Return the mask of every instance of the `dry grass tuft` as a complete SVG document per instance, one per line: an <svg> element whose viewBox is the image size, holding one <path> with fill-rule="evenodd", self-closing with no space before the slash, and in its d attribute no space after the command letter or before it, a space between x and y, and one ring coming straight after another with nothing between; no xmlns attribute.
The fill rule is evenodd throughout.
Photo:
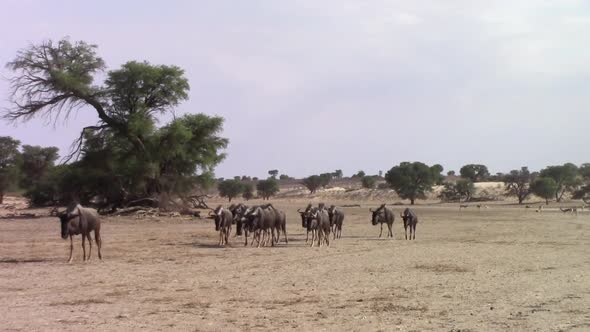
<svg viewBox="0 0 590 332"><path fill-rule="evenodd" d="M466 268L451 264L416 264L415 267L416 269L439 273L450 272L454 272L461 273L468 272L470 271Z"/></svg>
<svg viewBox="0 0 590 332"><path fill-rule="evenodd" d="M48 304L51 306L70 305L74 306L81 305L102 304L111 304L112 302L107 301L103 299L78 299L78 300L55 302Z"/></svg>

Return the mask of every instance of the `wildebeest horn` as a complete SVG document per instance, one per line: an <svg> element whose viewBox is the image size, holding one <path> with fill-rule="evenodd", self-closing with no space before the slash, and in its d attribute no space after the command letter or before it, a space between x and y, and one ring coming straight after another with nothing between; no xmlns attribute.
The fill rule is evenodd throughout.
<svg viewBox="0 0 590 332"><path fill-rule="evenodd" d="M401 211L400 213L400 217L404 218L403 217L403 215Z"/></svg>
<svg viewBox="0 0 590 332"><path fill-rule="evenodd" d="M369 210L370 212L374 212L373 209L370 208Z"/></svg>
<svg viewBox="0 0 590 332"><path fill-rule="evenodd" d="M302 212L300 210L302 209L297 209L297 212L300 213Z"/></svg>

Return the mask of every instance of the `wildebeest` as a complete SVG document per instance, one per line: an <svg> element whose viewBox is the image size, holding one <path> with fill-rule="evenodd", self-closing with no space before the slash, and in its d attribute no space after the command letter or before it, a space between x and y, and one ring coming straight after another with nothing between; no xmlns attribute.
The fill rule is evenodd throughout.
<svg viewBox="0 0 590 332"><path fill-rule="evenodd" d="M233 223L236 224L236 235L234 236L240 236L242 235L243 227L243 217L248 207L241 203L237 204L232 204L228 209L232 212L233 218Z"/></svg>
<svg viewBox="0 0 590 332"><path fill-rule="evenodd" d="M256 207L249 208L245 216L248 229L255 234L254 237L258 237L258 247L266 245L270 238L271 246L274 246L275 240L274 232L275 230L275 224L277 219L277 215L273 209L258 206Z"/></svg>
<svg viewBox="0 0 590 332"><path fill-rule="evenodd" d="M69 205L65 211L57 214L61 223L61 237L66 240L69 235L70 239L70 253L68 263L72 262L73 256L73 236L75 235L82 234L83 260L90 259L91 256L92 242L90 234L93 230L98 251L98 258L102 260L101 250L102 244L100 233L100 219L96 210L89 208L83 208L80 204L74 203ZM89 250L88 257L86 257L85 242L86 237L89 242Z"/></svg>
<svg viewBox="0 0 590 332"><path fill-rule="evenodd" d="M388 233L387 237L393 237L392 229L395 217L392 210L386 208L385 204L382 204L379 208L375 210L369 209L370 212L372 212L372 225L377 225L379 222L381 225L381 229L379 237L382 237L383 223L386 223L388 227Z"/></svg>
<svg viewBox="0 0 590 332"><path fill-rule="evenodd" d="M313 208L309 213L309 223L312 229L312 241L311 245L313 248L314 242L314 237L318 236L317 237L318 241L318 246L322 246L323 241L329 246L330 227L330 220L327 209Z"/></svg>
<svg viewBox="0 0 590 332"><path fill-rule="evenodd" d="M288 244L288 242L286 230L286 214L282 211L277 209L271 204L267 204L265 209L269 209L272 210L275 214L275 221L274 225L276 232L276 240L277 244L279 242L281 233L283 233L284 237L285 243Z"/></svg>
<svg viewBox="0 0 590 332"><path fill-rule="evenodd" d="M400 217L403 219L404 225L405 235L406 241L408 238L407 233L407 229L409 226L410 230L410 240L412 240L412 233L413 235L413 239L415 239L416 226L418 222L418 218L416 214L410 209L406 208L403 213L400 213Z"/></svg>
<svg viewBox="0 0 590 332"><path fill-rule="evenodd" d="M213 218L215 222L215 227L216 231L219 231L219 240L218 245L220 246L224 245L229 244L229 238L233 221L233 216L232 212L228 209L224 209L220 204L213 212Z"/></svg>
<svg viewBox="0 0 590 332"><path fill-rule="evenodd" d="M344 212L333 205L328 209L328 212L332 229L334 235L333 236L334 239L339 238L341 238L342 227L344 218Z"/></svg>
<svg viewBox="0 0 590 332"><path fill-rule="evenodd" d="M309 234L311 230L309 221L310 217L309 213L310 213L312 208L312 204L310 203L309 203L304 211L302 211L299 209L296 211L300 214L302 221L302 227L307 229L306 230L306 242L307 244L309 238ZM313 237L313 232L312 234L312 239Z"/></svg>

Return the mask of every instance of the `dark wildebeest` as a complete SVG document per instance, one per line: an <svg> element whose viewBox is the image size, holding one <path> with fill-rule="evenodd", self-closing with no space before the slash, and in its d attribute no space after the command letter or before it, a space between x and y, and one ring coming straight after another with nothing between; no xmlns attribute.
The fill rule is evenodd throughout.
<svg viewBox="0 0 590 332"><path fill-rule="evenodd" d="M272 247L275 243L275 238L274 234L275 228L275 223L277 218L274 210L269 208L259 207L250 208L246 216L249 228L254 231L258 233L258 247L266 245L270 239Z"/></svg>
<svg viewBox="0 0 590 332"><path fill-rule="evenodd" d="M310 212L310 223L312 227L312 243L311 245L313 248L314 242L313 240L314 232L317 237L318 241L318 246L321 247L324 241L328 247L330 245L329 241L330 231L330 220L327 209L313 208Z"/></svg>
<svg viewBox="0 0 590 332"><path fill-rule="evenodd" d="M310 217L309 213L310 213L312 208L312 204L310 202L304 211L302 211L299 209L296 211L300 214L302 221L302 227L307 229L306 230L306 243L308 242L309 234L311 230L310 228L309 217ZM312 239L313 237L313 232L312 234Z"/></svg>
<svg viewBox="0 0 590 332"><path fill-rule="evenodd" d="M280 239L281 232L283 233L284 237L285 243L288 244L288 241L286 231L286 215L284 212L277 209L271 204L268 204L264 207L274 212L275 214L275 224L274 224L276 232L276 240L274 240L278 243Z"/></svg>
<svg viewBox="0 0 590 332"><path fill-rule="evenodd" d="M228 209L232 212L233 218L233 223L236 224L236 235L234 236L241 236L244 227L243 226L243 217L248 207L241 203L237 204L238 205L232 204Z"/></svg>
<svg viewBox="0 0 590 332"><path fill-rule="evenodd" d="M413 235L413 239L415 239L416 226L418 222L418 218L416 214L410 209L406 208L403 213L400 213L400 216L403 220L406 240L408 239L407 232L407 228L410 227L410 240L412 240L412 233Z"/></svg>
<svg viewBox="0 0 590 332"><path fill-rule="evenodd" d="M219 231L219 240L218 245L220 246L229 244L229 236L230 236L233 219L233 213L228 209L224 209L220 204L213 212L213 218L215 222L215 227L216 231Z"/></svg>
<svg viewBox="0 0 590 332"><path fill-rule="evenodd" d="M330 217L330 223L332 227L334 236L333 238L335 239L337 238L341 238L342 227L344 218L344 212L333 205L328 209L329 219Z"/></svg>
<svg viewBox="0 0 590 332"><path fill-rule="evenodd" d="M58 214L61 224L61 237L66 240L69 235L70 239L70 255L67 263L71 263L73 256L73 235L82 234L83 260L85 261L86 259L90 260L91 254L92 242L90 234L93 230L98 251L98 258L102 260L101 250L102 244L100 233L100 219L96 210L89 208L85 208L78 204L73 202L66 210ZM89 250L88 257L86 257L85 243L85 239L88 239L89 243Z"/></svg>
<svg viewBox="0 0 590 332"><path fill-rule="evenodd" d="M370 209L370 212L372 212L372 225L377 225L379 222L381 225L381 229L379 237L382 237L383 223L386 223L388 227L388 233L387 237L392 237L393 239L393 234L392 229L394 221L394 216L393 211L385 207L385 204L382 204L378 209L374 210Z"/></svg>

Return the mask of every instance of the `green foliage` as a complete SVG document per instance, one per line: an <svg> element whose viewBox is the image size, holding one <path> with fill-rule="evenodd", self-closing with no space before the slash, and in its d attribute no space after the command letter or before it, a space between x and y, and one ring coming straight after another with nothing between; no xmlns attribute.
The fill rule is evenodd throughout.
<svg viewBox="0 0 590 332"><path fill-rule="evenodd" d="M578 178L577 179L578 170L577 166L571 163L567 163L560 166L551 166L547 167L540 172L540 177L550 178L554 180L557 186L555 193L555 198L557 202L560 202L566 192L572 192L581 184Z"/></svg>
<svg viewBox="0 0 590 332"><path fill-rule="evenodd" d="M455 176L455 174L456 174L454 170L451 170L447 172L447 176Z"/></svg>
<svg viewBox="0 0 590 332"><path fill-rule="evenodd" d="M443 166L439 164L434 164L436 165L431 166L431 169L435 178L434 180L436 185L442 185L444 180L444 175L443 177L442 173L444 170Z"/></svg>
<svg viewBox="0 0 590 332"><path fill-rule="evenodd" d="M319 187L320 188L322 185L322 180L320 176L316 175L312 175L303 179L301 183L309 190L311 194L315 193Z"/></svg>
<svg viewBox="0 0 590 332"><path fill-rule="evenodd" d="M188 98L189 85L183 70L175 66L153 65L146 62L126 62L120 69L109 71L103 85L92 85L96 74L104 68L104 62L95 53L96 46L82 42L70 43L67 39L54 43L50 41L37 45L33 45L18 53L16 59L8 64L8 68L13 70L16 76L11 79L13 108L7 112L6 117L13 120L26 119L41 114L58 118L82 107L94 109L98 117L98 125L82 129L80 144L82 158L71 167L80 174L78 187L85 195L101 195L111 204L119 205L123 202L148 196L152 197L173 194L184 195L197 187L206 188L213 184L213 168L226 156L219 151L227 146L228 140L218 136L222 129L223 119L202 114L191 114L175 119L161 128L157 128L158 116L165 112L172 112L179 103ZM27 177L27 181L39 181L39 177Z"/></svg>
<svg viewBox="0 0 590 332"><path fill-rule="evenodd" d="M328 186L332 179L332 174L330 173L323 173L319 175L322 187L325 188Z"/></svg>
<svg viewBox="0 0 590 332"><path fill-rule="evenodd" d="M517 196L519 204L522 204L525 199L531 194L530 183L531 185L532 178L531 174L527 167L523 167L519 170L513 170L508 174L504 176L503 180L505 184L505 194L508 196Z"/></svg>
<svg viewBox="0 0 590 332"><path fill-rule="evenodd" d="M36 185L40 183L43 178L50 169L55 166L55 162L58 157L58 148L54 147L45 147L25 145L22 147L21 160L22 158L21 170L22 174L21 183L21 187L30 190Z"/></svg>
<svg viewBox="0 0 590 332"><path fill-rule="evenodd" d="M335 170L332 174L333 178L340 179L343 177L343 171L340 169Z"/></svg>
<svg viewBox="0 0 590 332"><path fill-rule="evenodd" d="M450 182L444 183L444 187L439 196L442 201L449 202L466 201L470 201L472 197L475 192L475 188L473 182L468 179L459 179L456 183Z"/></svg>
<svg viewBox="0 0 590 332"><path fill-rule="evenodd" d="M375 187L376 181L375 177L373 176L364 176L361 181L364 188L372 189Z"/></svg>
<svg viewBox="0 0 590 332"><path fill-rule="evenodd" d="M546 204L549 204L549 199L553 198L558 190L558 185L556 181L552 178L548 177L541 177L533 181L531 185L531 191L536 195L546 200Z"/></svg>
<svg viewBox="0 0 590 332"><path fill-rule="evenodd" d="M18 168L20 154L18 150L21 141L19 141L7 136L2 136L0 139L0 204L2 203L5 192L11 188L17 182L19 166Z"/></svg>
<svg viewBox="0 0 590 332"><path fill-rule="evenodd" d="M362 178L367 175L366 174L363 170L359 170L359 171L351 177L355 178Z"/></svg>
<svg viewBox="0 0 590 332"><path fill-rule="evenodd" d="M469 179L473 182L478 182L485 181L490 175L488 169L485 165L477 164L470 164L463 166L460 170L460 174L462 178Z"/></svg>
<svg viewBox="0 0 590 332"><path fill-rule="evenodd" d="M218 184L218 189L220 196L228 198L229 202L234 198L238 196L244 192L244 185L238 180L226 180Z"/></svg>
<svg viewBox="0 0 590 332"><path fill-rule="evenodd" d="M436 178L431 168L425 164L420 162L403 162L399 165L392 168L386 173L385 178L387 182L398 194L403 199L410 199L412 206L417 198L424 198L426 192L431 190Z"/></svg>
<svg viewBox="0 0 590 332"><path fill-rule="evenodd" d="M590 181L590 163L583 163L578 169L578 173L584 180L585 181Z"/></svg>
<svg viewBox="0 0 590 332"><path fill-rule="evenodd" d="M287 180L292 179L291 177L285 174L281 174L279 177L280 180Z"/></svg>
<svg viewBox="0 0 590 332"><path fill-rule="evenodd" d="M276 178L279 172L279 171L275 169L276 170L269 170L268 173L271 177Z"/></svg>
<svg viewBox="0 0 590 332"><path fill-rule="evenodd" d="M277 193L279 192L279 185L277 180L271 177L270 179L258 181L257 185L256 186L259 197L260 196L264 199L268 200L269 199Z"/></svg>
<svg viewBox="0 0 590 332"><path fill-rule="evenodd" d="M250 183L243 183L243 191L242 196L245 200L249 200L253 198L254 198L253 187L254 186Z"/></svg>

